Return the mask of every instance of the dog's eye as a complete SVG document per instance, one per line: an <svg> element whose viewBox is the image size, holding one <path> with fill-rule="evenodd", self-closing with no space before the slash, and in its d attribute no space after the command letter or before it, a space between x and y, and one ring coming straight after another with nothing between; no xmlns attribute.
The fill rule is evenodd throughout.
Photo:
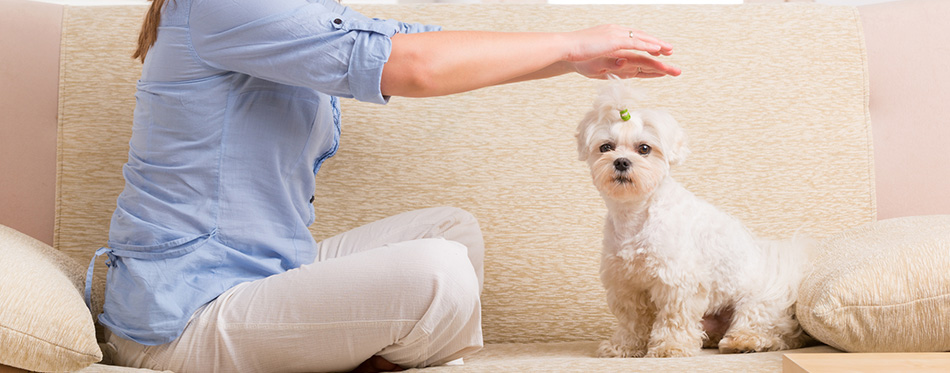
<svg viewBox="0 0 950 373"><path fill-rule="evenodd" d="M604 143L606 144L601 145L599 149L601 153L605 153L614 150L614 145L609 143Z"/></svg>
<svg viewBox="0 0 950 373"><path fill-rule="evenodd" d="M650 154L652 150L652 149L649 145L645 144L642 144L638 146L637 151L639 154L645 156Z"/></svg>

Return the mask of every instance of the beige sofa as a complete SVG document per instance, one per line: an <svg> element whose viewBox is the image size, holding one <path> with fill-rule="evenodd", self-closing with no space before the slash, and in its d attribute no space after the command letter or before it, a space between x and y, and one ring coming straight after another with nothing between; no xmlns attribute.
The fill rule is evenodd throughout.
<svg viewBox="0 0 950 373"><path fill-rule="evenodd" d="M605 210L582 162L577 161L573 132L601 83L573 76L501 86L449 97L426 99L394 98L386 107L344 100L344 126L340 152L320 170L315 203L318 219L311 229L317 239L403 211L437 205L460 206L478 217L486 237L485 287L482 302L485 348L459 366L434 368L430 371L779 371L786 353L832 353L845 351L945 351L950 349L950 277L950 219L933 214L950 214L950 157L941 149L950 139L950 69L945 61L950 38L941 22L950 16L950 4L938 1L912 1L853 8L800 3L729 6L671 5L361 5L352 7L371 16L443 25L447 29L479 29L517 31L567 31L602 23L632 24L674 44L674 54L667 60L685 70L681 77L638 81L650 94L643 106L667 109L686 127L693 155L673 174L688 188L746 222L754 233L776 239L803 232L822 242L817 272L803 284L800 317L805 328L823 343L794 351L725 355L707 349L698 357L673 359L601 359L594 357L596 345L611 334L613 325L598 278L601 227ZM0 50L4 62L0 90L0 176L0 202L0 268L15 268L0 274L0 364L38 371L125 371L108 365L109 347L100 349L80 292L92 253L106 242L109 219L123 184L120 170L127 153L135 84L141 65L129 58L145 5L69 5L13 0L0 3ZM97 265L92 308L99 308L105 265ZM875 282L889 275L887 287Z"/></svg>

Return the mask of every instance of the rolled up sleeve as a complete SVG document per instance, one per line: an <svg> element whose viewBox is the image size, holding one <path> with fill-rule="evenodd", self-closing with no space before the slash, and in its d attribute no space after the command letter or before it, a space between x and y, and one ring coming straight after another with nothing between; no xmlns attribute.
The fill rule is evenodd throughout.
<svg viewBox="0 0 950 373"><path fill-rule="evenodd" d="M398 32L409 33L440 30L437 26L431 26L368 18L350 9L332 2L312 3L305 0L278 0L270 1L248 0L227 1L215 0L198 0L193 3L189 20L191 38L196 57L202 62L215 69L237 72L284 84L307 87L331 95L382 104L388 101L380 92L382 70L390 55L392 46L391 37Z"/></svg>

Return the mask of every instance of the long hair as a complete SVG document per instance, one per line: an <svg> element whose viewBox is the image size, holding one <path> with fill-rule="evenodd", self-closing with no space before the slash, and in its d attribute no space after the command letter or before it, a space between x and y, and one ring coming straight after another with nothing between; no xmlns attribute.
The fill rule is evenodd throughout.
<svg viewBox="0 0 950 373"><path fill-rule="evenodd" d="M137 50L133 53L132 58L141 60L143 63L149 49L153 46L157 38L158 28L161 18L161 12L167 0L152 0L151 6L146 14L138 39Z"/></svg>

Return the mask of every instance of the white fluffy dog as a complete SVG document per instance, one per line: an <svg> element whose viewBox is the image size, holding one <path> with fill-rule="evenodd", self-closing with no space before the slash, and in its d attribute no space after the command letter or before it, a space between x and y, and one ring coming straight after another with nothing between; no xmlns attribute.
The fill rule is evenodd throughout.
<svg viewBox="0 0 950 373"><path fill-rule="evenodd" d="M579 125L577 135L579 159L588 163L594 183L608 207L601 262L600 276L607 293L607 303L619 322L614 336L601 344L598 353L601 357L678 357L695 355L703 347L718 347L721 352L745 352L778 350L802 346L807 338L794 316L794 304L806 261L804 243L773 242L755 239L741 222L692 194L670 176L670 167L682 163L689 153L684 132L671 115L659 110L631 110L639 94L618 79L608 84Z"/></svg>

